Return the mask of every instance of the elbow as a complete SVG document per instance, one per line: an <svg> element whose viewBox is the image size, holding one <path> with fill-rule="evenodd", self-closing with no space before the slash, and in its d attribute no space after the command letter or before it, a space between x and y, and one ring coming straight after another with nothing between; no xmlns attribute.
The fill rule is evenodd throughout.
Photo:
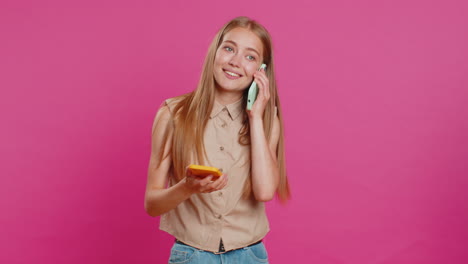
<svg viewBox="0 0 468 264"><path fill-rule="evenodd" d="M155 211L154 208L151 207L149 203L145 201L144 208L147 214L152 217L156 217L160 215L161 215L161 214Z"/></svg>
<svg viewBox="0 0 468 264"><path fill-rule="evenodd" d="M271 201L274 197L275 193L274 191L272 192L267 192L255 193L255 199L260 202L266 202Z"/></svg>
<svg viewBox="0 0 468 264"><path fill-rule="evenodd" d="M269 184L261 184L263 185L259 185L253 186L253 191L255 199L256 200L260 202L267 202L273 200L275 196L278 186L277 184L267 185Z"/></svg>

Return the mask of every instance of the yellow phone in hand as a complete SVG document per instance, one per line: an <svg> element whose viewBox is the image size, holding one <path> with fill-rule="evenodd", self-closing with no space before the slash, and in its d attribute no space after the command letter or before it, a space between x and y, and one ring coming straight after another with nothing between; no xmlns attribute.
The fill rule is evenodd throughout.
<svg viewBox="0 0 468 264"><path fill-rule="evenodd" d="M206 177L210 175L213 175L213 177L219 177L223 174L222 173L218 168L206 166L198 165L193 165L193 164L188 167L192 174L201 177Z"/></svg>

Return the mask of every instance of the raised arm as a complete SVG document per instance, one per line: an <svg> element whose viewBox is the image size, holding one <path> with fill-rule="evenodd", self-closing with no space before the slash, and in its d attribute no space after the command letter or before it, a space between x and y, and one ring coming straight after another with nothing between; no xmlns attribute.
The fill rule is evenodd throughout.
<svg viewBox="0 0 468 264"><path fill-rule="evenodd" d="M274 122L272 134L269 143L266 139L263 126L263 122L250 121L251 145L252 167L252 188L256 199L260 201L268 201L273 199L279 183L279 170L276 156L276 152L279 136L279 120L277 116Z"/></svg>
<svg viewBox="0 0 468 264"><path fill-rule="evenodd" d="M269 81L263 69L254 75L259 88L259 94L249 114L249 119L251 143L252 184L252 188L255 198L259 201L269 201L273 198L278 187L280 174L276 156L276 152L279 140L280 132L280 122L277 116L274 119L272 131L269 141L267 140L263 123L263 114L267 103L270 98L269 89Z"/></svg>

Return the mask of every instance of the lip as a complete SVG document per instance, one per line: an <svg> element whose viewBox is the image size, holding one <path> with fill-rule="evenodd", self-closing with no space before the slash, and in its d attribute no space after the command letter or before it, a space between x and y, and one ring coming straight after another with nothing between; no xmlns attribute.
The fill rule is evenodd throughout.
<svg viewBox="0 0 468 264"><path fill-rule="evenodd" d="M244 76L239 73L238 72L226 69L223 68L222 70L224 74L228 79L232 79L233 80L241 78L242 76ZM229 75L226 71L231 72L238 75L240 76L233 76Z"/></svg>

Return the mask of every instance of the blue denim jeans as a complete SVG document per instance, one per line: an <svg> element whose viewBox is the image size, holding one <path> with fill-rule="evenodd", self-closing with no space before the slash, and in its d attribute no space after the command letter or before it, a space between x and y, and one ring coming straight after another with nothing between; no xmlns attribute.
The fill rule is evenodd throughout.
<svg viewBox="0 0 468 264"><path fill-rule="evenodd" d="M172 248L169 263L188 264L249 264L268 263L268 256L264 245L262 242L257 244L243 248L226 252L222 254L215 254L211 252L201 250L187 245L175 243Z"/></svg>

